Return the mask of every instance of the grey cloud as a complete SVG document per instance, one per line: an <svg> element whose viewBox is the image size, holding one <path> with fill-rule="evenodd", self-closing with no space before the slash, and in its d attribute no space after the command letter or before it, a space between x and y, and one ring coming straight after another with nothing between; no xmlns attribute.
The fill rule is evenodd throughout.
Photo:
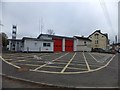
<svg viewBox="0 0 120 90"><path fill-rule="evenodd" d="M30 2L24 3L15 2L8 3L10 2L7 2L3 3L3 24L8 28L3 30L6 32L7 32L8 36L11 37L11 30L12 24L17 24L18 26L18 38L23 38L21 37L26 36L37 37L39 34L39 20L42 16L43 17L44 27L43 33L46 33L47 29L52 29L54 30L56 34L61 35L71 36L78 35L83 35L87 36L97 29L102 29L103 32L107 32L110 36L111 39L113 39L114 35L110 29L111 29L109 25L107 24L106 19L104 15L101 7L99 3L83 3L85 2L79 3L70 3L66 2L62 3L49 2L45 3L41 2L42 3L28 3ZM109 6L112 11L110 12L109 12L112 22L113 26L116 27L117 22L116 21L116 17L117 10L114 10L116 4L115 3L113 7L111 3ZM115 29L115 32L117 32L116 28L113 29ZM114 13L116 14L113 14Z"/></svg>

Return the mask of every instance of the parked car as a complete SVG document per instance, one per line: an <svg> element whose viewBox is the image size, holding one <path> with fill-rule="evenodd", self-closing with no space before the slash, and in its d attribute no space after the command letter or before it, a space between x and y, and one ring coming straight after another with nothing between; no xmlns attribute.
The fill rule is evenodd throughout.
<svg viewBox="0 0 120 90"><path fill-rule="evenodd" d="M116 51L119 53L120 53L120 48Z"/></svg>
<svg viewBox="0 0 120 90"><path fill-rule="evenodd" d="M100 48L95 48L91 50L94 52L104 52L106 51Z"/></svg>

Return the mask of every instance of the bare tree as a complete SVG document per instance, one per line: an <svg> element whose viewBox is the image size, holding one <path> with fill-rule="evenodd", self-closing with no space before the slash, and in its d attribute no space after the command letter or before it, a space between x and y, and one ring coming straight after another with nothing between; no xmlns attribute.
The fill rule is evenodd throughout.
<svg viewBox="0 0 120 90"><path fill-rule="evenodd" d="M54 30L50 29L48 29L47 32L47 34L51 35L55 35L55 34Z"/></svg>
<svg viewBox="0 0 120 90"><path fill-rule="evenodd" d="M0 37L2 40L2 44L5 48L8 44L8 38L7 33L6 35L3 31L1 34L0 32Z"/></svg>

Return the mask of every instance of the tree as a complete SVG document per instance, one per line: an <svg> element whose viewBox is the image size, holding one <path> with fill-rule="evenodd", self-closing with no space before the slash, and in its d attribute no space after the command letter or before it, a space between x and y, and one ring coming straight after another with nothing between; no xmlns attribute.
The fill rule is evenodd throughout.
<svg viewBox="0 0 120 90"><path fill-rule="evenodd" d="M47 32L47 34L51 35L55 35L55 34L54 30L50 29L48 29Z"/></svg>
<svg viewBox="0 0 120 90"><path fill-rule="evenodd" d="M1 42L3 47L6 47L8 44L8 36L3 32L1 33L0 34L0 38L2 38L2 42Z"/></svg>

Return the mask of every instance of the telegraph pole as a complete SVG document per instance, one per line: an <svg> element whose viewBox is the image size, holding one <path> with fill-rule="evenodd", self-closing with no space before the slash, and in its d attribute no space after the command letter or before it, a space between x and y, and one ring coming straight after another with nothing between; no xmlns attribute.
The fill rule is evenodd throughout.
<svg viewBox="0 0 120 90"><path fill-rule="evenodd" d="M115 35L115 42L117 45L117 35Z"/></svg>
<svg viewBox="0 0 120 90"><path fill-rule="evenodd" d="M41 18L41 35L43 30L44 27L43 22L43 18Z"/></svg>
<svg viewBox="0 0 120 90"><path fill-rule="evenodd" d="M2 28L3 24L1 24L1 19L0 22L0 56L2 56Z"/></svg>
<svg viewBox="0 0 120 90"><path fill-rule="evenodd" d="M43 22L43 18L39 19L39 32L41 35L44 27Z"/></svg>

